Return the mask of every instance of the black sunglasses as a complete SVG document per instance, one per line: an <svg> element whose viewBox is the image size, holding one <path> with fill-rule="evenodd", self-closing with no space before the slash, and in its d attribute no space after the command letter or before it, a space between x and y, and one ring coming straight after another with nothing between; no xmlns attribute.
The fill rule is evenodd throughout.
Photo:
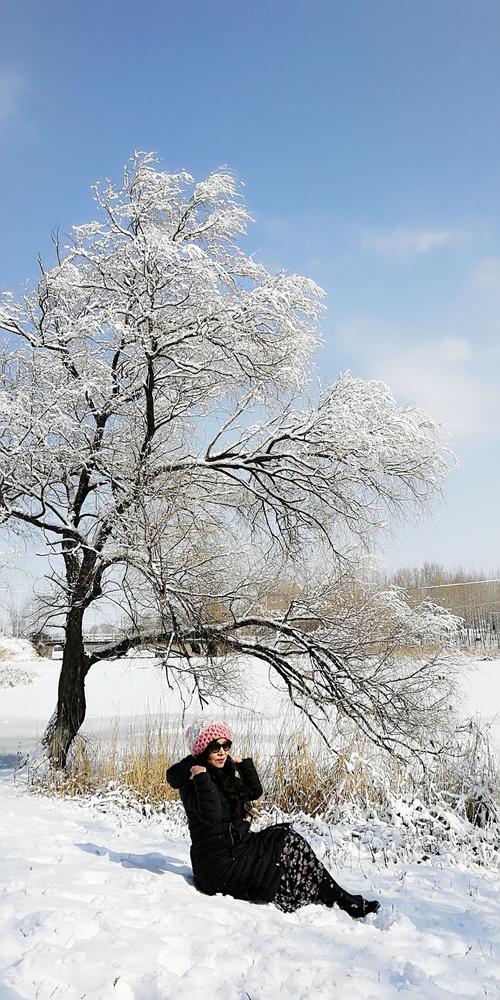
<svg viewBox="0 0 500 1000"><path fill-rule="evenodd" d="M207 747L207 753L216 753L222 749L224 752L229 752L232 744L230 740L225 740L221 742L214 740Z"/></svg>

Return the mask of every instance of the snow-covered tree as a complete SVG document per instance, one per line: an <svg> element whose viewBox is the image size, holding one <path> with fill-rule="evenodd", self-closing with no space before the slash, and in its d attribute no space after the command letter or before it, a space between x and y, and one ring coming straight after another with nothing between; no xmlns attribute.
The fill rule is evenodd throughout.
<svg viewBox="0 0 500 1000"><path fill-rule="evenodd" d="M42 535L50 562L54 613L65 616L65 641L56 712L45 738L52 762L62 764L85 715L85 676L95 660L121 655L140 642L153 641L188 652L194 647L251 653L267 662L286 683L291 697L318 724L338 711L354 719L372 739L390 748L415 739L415 720L424 701L437 709L445 695L438 655L415 671L394 670L391 654L429 627L438 643L451 620L427 604L420 612L393 593L364 602L366 617L335 602L338 581L389 514L423 506L438 488L447 466L436 425L416 408L398 408L387 386L344 375L309 402L313 354L320 345L321 290L308 278L268 270L241 248L249 218L235 177L223 170L196 184L188 173L164 173L152 155L137 155L125 170L121 186L96 186L99 220L73 229L67 246L56 243L56 263L41 272L36 289L18 301L6 293L0 302L0 327L3 331L0 448L0 515L6 528ZM122 639L95 655L86 654L83 638L84 613L104 596L113 597L130 618ZM275 580L290 580L289 600L272 604ZM203 694L204 675L187 656L182 662ZM225 660L212 661L211 678L223 682ZM373 608L383 609L372 629Z"/></svg>

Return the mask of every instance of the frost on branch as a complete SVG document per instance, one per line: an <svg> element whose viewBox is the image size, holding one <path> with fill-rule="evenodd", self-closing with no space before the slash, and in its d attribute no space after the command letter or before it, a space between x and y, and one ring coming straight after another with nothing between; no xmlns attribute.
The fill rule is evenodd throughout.
<svg viewBox="0 0 500 1000"><path fill-rule="evenodd" d="M385 385L344 374L318 398L308 399L315 352L321 344L322 290L309 278L269 270L245 252L238 241L251 221L236 177L224 169L197 183L187 172L166 173L151 154L137 154L125 170L122 185L96 185L97 220L74 228L68 246L57 246L56 264L42 271L37 287L18 302L6 293L0 303L0 326L4 334L0 412L0 518L12 529L41 534L49 557L53 616L65 616L66 640L57 713L51 731L51 757L61 762L85 715L84 678L94 659L84 652L82 635L86 610L103 598L113 601L125 619L123 639L99 655L117 656L146 639L189 653L192 642L204 649L258 650L306 711L367 715L363 724L373 740L397 742L404 712L392 710L397 691L411 691L411 676L384 673L388 649L403 629L393 596L382 616L387 628L378 648L363 629L355 601L342 622L333 613L342 575L388 518L420 510L437 494L448 462L437 425L415 408L400 408ZM275 584L290 576L308 615L295 615L297 600L281 602L270 619L261 598L270 567ZM202 683L193 671L193 681L203 699ZM225 667L222 658L217 667L221 684Z"/></svg>

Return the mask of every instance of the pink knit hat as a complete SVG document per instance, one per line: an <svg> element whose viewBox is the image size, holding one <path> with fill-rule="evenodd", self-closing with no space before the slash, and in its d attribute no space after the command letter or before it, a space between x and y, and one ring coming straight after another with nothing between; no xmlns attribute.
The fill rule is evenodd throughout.
<svg viewBox="0 0 500 1000"><path fill-rule="evenodd" d="M233 734L227 725L221 722L211 721L202 718L196 720L187 728L185 733L187 741L191 754L195 757L201 755L203 752L212 741L221 738L233 742Z"/></svg>

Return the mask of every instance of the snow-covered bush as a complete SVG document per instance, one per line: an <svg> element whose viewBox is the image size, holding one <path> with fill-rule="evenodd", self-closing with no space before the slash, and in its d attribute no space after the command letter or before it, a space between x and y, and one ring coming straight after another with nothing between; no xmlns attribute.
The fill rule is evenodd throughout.
<svg viewBox="0 0 500 1000"><path fill-rule="evenodd" d="M0 638L0 660L17 661L24 661L37 658L37 654L31 642L23 638L1 635Z"/></svg>
<svg viewBox="0 0 500 1000"><path fill-rule="evenodd" d="M17 637L0 636L0 688L12 687L31 684L33 680L33 676L26 664L37 657L31 642Z"/></svg>
<svg viewBox="0 0 500 1000"><path fill-rule="evenodd" d="M33 683L33 676L31 672L21 665L1 662L0 665L0 688L21 686Z"/></svg>

